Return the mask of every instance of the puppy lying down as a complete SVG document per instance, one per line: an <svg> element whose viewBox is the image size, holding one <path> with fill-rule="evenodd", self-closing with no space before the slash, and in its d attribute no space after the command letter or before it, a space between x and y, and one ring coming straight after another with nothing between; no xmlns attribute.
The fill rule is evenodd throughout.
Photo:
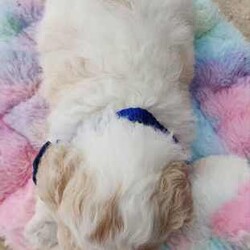
<svg viewBox="0 0 250 250"><path fill-rule="evenodd" d="M189 149L193 136L194 126L188 89L193 73L193 17L191 0L47 0L45 14L39 32L38 43L44 75L41 92L50 105L50 115L48 119L48 141L42 149L34 163L34 179L37 191L37 203L35 215L26 229L26 235L35 249L124 250L155 250L173 234L184 229L192 221L193 209L190 184L188 179L186 162L189 157Z"/></svg>

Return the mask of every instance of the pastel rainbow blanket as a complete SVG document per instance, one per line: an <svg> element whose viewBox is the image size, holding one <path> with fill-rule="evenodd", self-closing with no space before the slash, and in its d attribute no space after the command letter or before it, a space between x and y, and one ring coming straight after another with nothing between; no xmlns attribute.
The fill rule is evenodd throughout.
<svg viewBox="0 0 250 250"><path fill-rule="evenodd" d="M22 235L24 226L31 217L34 211L34 187L31 181L31 163L37 151L44 142L44 126L47 112L43 100L38 96L37 92L41 79L41 69L38 63L38 57L35 47L36 28L42 16L43 10L42 0L0 0L0 7L0 235L6 239L6 243L14 250L30 250ZM222 17L217 8L212 4L211 0L194 0L195 4L196 26L196 73L190 90L192 94L194 111L197 117L197 137L193 144L193 158L198 159L205 156L219 154L236 154L250 159L250 45L238 31ZM210 249L244 249L240 244L236 244L219 233L211 236ZM248 226L232 231L232 234L241 232L250 234L250 222ZM232 228L237 220L238 213L233 213ZM248 210L246 221L250 221L250 200Z"/></svg>

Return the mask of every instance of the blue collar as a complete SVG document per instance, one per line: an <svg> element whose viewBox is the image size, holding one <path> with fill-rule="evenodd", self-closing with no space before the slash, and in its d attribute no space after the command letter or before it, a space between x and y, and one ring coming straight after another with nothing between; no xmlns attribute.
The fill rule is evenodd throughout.
<svg viewBox="0 0 250 250"><path fill-rule="evenodd" d="M152 127L156 130L158 130L166 134L171 134L169 130L165 127L148 111L144 109L137 107L133 108L129 108L123 109L117 112L116 114L117 114L119 118L123 118L128 120L134 123L140 123L146 126L148 126ZM175 135L173 135L173 139L175 143L178 143L179 142Z"/></svg>
<svg viewBox="0 0 250 250"><path fill-rule="evenodd" d="M138 123L142 124L146 126L149 126L166 134L171 134L169 130L165 127L148 111L144 109L140 108L136 107L138 108L129 108L123 109L117 112L118 117L126 119L134 123ZM36 157L33 163L33 181L36 185L37 180L36 178L40 162L43 156L51 144L51 142L47 141L42 147ZM175 143L179 142L175 135L172 135L173 139Z"/></svg>
<svg viewBox="0 0 250 250"><path fill-rule="evenodd" d="M37 178L36 178L39 166L40 163L43 156L51 144L52 143L48 141L48 142L45 143L40 150L33 162L33 170L32 177L34 184L37 184Z"/></svg>

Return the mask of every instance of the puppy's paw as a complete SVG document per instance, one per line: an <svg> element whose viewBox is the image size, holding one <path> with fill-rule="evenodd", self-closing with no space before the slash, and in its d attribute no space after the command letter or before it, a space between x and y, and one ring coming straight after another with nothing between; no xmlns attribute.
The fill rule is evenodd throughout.
<svg viewBox="0 0 250 250"><path fill-rule="evenodd" d="M55 222L53 221L42 221L32 220L28 225L25 231L25 236L32 245L38 249L50 249L54 248L58 244L57 239L57 226Z"/></svg>

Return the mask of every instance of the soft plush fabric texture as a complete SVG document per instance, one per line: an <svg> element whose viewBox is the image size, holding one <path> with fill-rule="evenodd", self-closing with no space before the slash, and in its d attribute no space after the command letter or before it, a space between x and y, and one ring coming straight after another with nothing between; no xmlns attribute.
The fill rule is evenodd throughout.
<svg viewBox="0 0 250 250"><path fill-rule="evenodd" d="M44 101L39 97L38 88L41 81L41 70L39 66L35 40L36 29L43 12L43 0L2 0L0 4L0 235L6 239L6 243L14 250L28 250L29 248L22 235L24 227L34 212L34 185L31 180L32 172L32 162L39 149L44 142L45 136L45 122L47 111ZM195 77L190 89L192 96L194 111L197 118L197 137L193 144L193 161L209 155L228 154L236 154L249 159L250 155L250 45L238 31L222 17L218 10L210 0L194 0L196 20L196 64ZM250 188L249 183L243 183L234 199L228 202L215 213L211 222L212 234L209 249L235 249L244 247L244 242L236 240L240 238L249 237L250 231L250 202L249 198ZM177 249L187 249L187 243L181 241Z"/></svg>

